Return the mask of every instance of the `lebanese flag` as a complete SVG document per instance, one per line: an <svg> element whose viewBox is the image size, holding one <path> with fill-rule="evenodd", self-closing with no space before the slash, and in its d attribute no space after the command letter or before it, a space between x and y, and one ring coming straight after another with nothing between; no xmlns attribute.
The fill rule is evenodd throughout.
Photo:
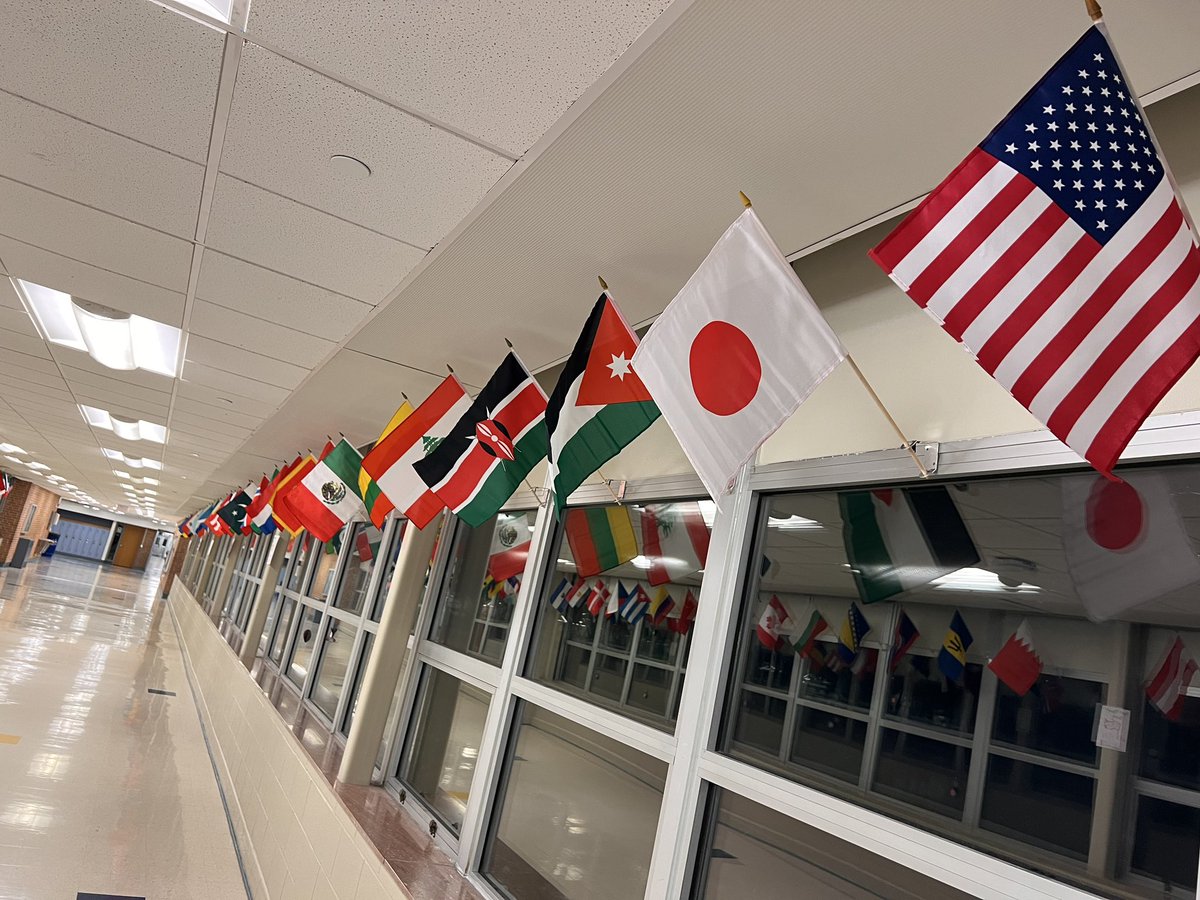
<svg viewBox="0 0 1200 900"><path fill-rule="evenodd" d="M1167 650L1146 687L1146 694L1151 703L1170 721L1178 721L1181 716L1186 699L1188 687L1197 670L1197 662L1184 645L1178 633Z"/></svg>
<svg viewBox="0 0 1200 900"><path fill-rule="evenodd" d="M638 345L637 337L605 290L596 302L548 400L546 422L549 435L549 459L556 506L560 516L570 494L587 478L648 428L660 415L645 387L631 367L631 359Z"/></svg>
<svg viewBox="0 0 1200 900"><path fill-rule="evenodd" d="M756 631L759 640L768 650L777 651L782 647L781 633L784 623L789 622L790 616L778 597L773 595L764 609L757 624Z"/></svg>
<svg viewBox="0 0 1200 900"><path fill-rule="evenodd" d="M449 375L415 411L406 401L397 412L385 433L363 460L362 467L376 482L385 497L376 505L384 517L392 509L399 509L418 529L423 529L445 508L445 504L431 491L412 466L426 457L449 433L470 407L470 399L455 375Z"/></svg>
<svg viewBox="0 0 1200 900"><path fill-rule="evenodd" d="M1025 696L1041 674L1043 665L1034 647L1027 620L1023 620L1014 634L1010 636L988 665L997 678L1020 696Z"/></svg>
<svg viewBox="0 0 1200 900"><path fill-rule="evenodd" d="M680 503L648 505L641 510L642 552L649 562L648 582L653 586L663 585L680 579L705 568L710 540L710 533L697 501L686 501Z"/></svg>
<svg viewBox="0 0 1200 900"><path fill-rule="evenodd" d="M1061 481L1063 512L1063 543L1068 571L1087 614L1092 620L1102 621L1200 581L1200 563L1175 504L1168 473L1122 473L1123 481L1113 481L1097 475L1066 476Z"/></svg>
<svg viewBox="0 0 1200 900"><path fill-rule="evenodd" d="M847 352L752 209L747 209L718 241L703 263L646 334L631 362L670 425L701 480L714 499L730 489L739 470L845 357Z"/></svg>
<svg viewBox="0 0 1200 900"><path fill-rule="evenodd" d="M537 463L546 455L548 445L545 422L547 397L538 383L514 353L510 352L444 439L424 458L417 461L414 467L427 486L469 526L478 527L495 515Z"/></svg>

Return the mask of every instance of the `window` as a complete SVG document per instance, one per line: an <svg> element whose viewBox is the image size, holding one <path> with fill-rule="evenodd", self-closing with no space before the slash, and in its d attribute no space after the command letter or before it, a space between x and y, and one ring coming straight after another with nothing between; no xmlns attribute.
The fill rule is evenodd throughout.
<svg viewBox="0 0 1200 900"><path fill-rule="evenodd" d="M298 686L302 686L306 678L318 636L321 630L322 613L318 609L301 605L299 626L294 641L294 646L286 673L288 678Z"/></svg>
<svg viewBox="0 0 1200 900"><path fill-rule="evenodd" d="M371 523L356 523L348 533L350 546L344 571L334 601L335 608L351 613L357 614L362 613L375 559L380 551L382 532Z"/></svg>
<svg viewBox="0 0 1200 900"><path fill-rule="evenodd" d="M509 626L528 555L536 511L500 512L477 529L458 521L450 556L429 639L453 650L474 656L494 664L500 664L507 642Z"/></svg>
<svg viewBox="0 0 1200 900"><path fill-rule="evenodd" d="M328 620L320 659L315 676L311 695L314 703L329 719L333 719L349 672L350 660L358 631L357 627L349 622L331 616Z"/></svg>
<svg viewBox="0 0 1200 900"><path fill-rule="evenodd" d="M1171 718L1147 700L1147 686L1176 640L1182 661L1200 653L1196 623L1191 600L1196 552L1184 522L1200 515L1200 467L1188 465L1126 472L1127 487L1138 492L1133 507L1093 474L992 479L953 484L767 495L761 498L737 632L735 664L719 741L722 753L1097 892L1113 882L1094 873L1112 871L1127 889L1194 889L1200 842L1200 694L1180 698ZM1127 525L1134 513L1161 526L1152 552L1106 558L1114 524ZM1097 709L1108 703L1131 712L1127 756L1096 746ZM1024 683L997 660L1019 631L1029 636L1037 658ZM1105 759L1119 777L1099 777ZM1176 628L1144 625L1168 617Z"/></svg>
<svg viewBox="0 0 1200 900"><path fill-rule="evenodd" d="M483 867L487 876L515 897L579 896L577 884L589 885L589 897L623 900L644 895L667 769L667 764L605 736L528 703L519 704L514 739L497 805L499 810Z"/></svg>
<svg viewBox="0 0 1200 900"><path fill-rule="evenodd" d="M797 821L750 800L714 787L710 789L710 818L698 864L700 886L692 894L704 900L741 900L748 897L830 897L851 898L884 897L900 900L965 900L969 895L874 854L866 852L830 834Z"/></svg>
<svg viewBox="0 0 1200 900"><path fill-rule="evenodd" d="M558 531L555 561L538 608L533 651L528 664L530 678L617 710L659 728L670 730L675 720L687 662L691 625L694 619L715 505L708 500L569 508Z"/></svg>
<svg viewBox="0 0 1200 900"><path fill-rule="evenodd" d="M398 778L422 798L456 836L460 831L478 755L490 698L488 693L432 667L425 667L409 744L405 749L398 772Z"/></svg>

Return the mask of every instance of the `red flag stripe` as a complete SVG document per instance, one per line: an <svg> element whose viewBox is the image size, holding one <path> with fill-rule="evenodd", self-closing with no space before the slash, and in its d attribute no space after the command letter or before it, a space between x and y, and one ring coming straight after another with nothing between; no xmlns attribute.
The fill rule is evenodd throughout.
<svg viewBox="0 0 1200 900"><path fill-rule="evenodd" d="M1069 219L1058 206L1050 205L1042 210L1034 222L1001 253L982 278L968 288L943 317L943 326L955 338L961 340L967 329L998 296L1048 243ZM929 311L936 313L940 311L932 304Z"/></svg>
<svg viewBox="0 0 1200 900"><path fill-rule="evenodd" d="M1129 255L1125 255L1066 321L1049 335L1049 339L1032 360L1022 366L1019 376L1012 383L1011 392L1023 405L1030 407L1037 395L1055 373L1059 371L1112 307L1123 299L1160 257L1178 231L1182 216L1177 206L1172 204ZM997 369L996 378L1005 384L1006 380L1003 366ZM1043 418L1048 414L1046 410L1030 409ZM1063 375L1070 377L1070 369Z"/></svg>
<svg viewBox="0 0 1200 900"><path fill-rule="evenodd" d="M1035 189L1033 182L1013 172L1013 176L983 208L966 222L949 243L910 285L909 294L920 305L925 307L938 291L986 241L993 237L999 226L1007 220ZM1044 205L1044 201L1034 205Z"/></svg>
<svg viewBox="0 0 1200 900"><path fill-rule="evenodd" d="M1093 402L1126 360L1137 350L1163 320L1195 289L1197 280L1200 276L1200 254L1188 254L1181 265L1142 307L1138 309L1111 342L1104 346L1084 375L1069 389L1055 408L1047 423L1054 433L1069 433L1088 406Z"/></svg>
<svg viewBox="0 0 1200 900"><path fill-rule="evenodd" d="M429 431L466 393L456 376L448 376L412 413L370 451L364 459L363 468L376 479L394 465L412 445Z"/></svg>
<svg viewBox="0 0 1200 900"><path fill-rule="evenodd" d="M895 231L869 254L890 275L899 263L909 256L916 247L975 185L996 166L997 160L982 150L976 149L932 192L921 203L904 222L903 226Z"/></svg>
<svg viewBox="0 0 1200 900"><path fill-rule="evenodd" d="M1085 458L1100 471L1108 472L1119 457L1120 453L1144 420L1146 411L1157 405L1176 382L1191 366L1200 352L1200 315L1195 315L1190 323L1159 358L1153 359L1134 386L1122 397L1102 424L1087 423L1090 437ZM1200 291L1193 290L1189 296L1191 303L1180 304L1173 313L1195 314L1200 307ZM1073 445L1084 439L1077 434L1082 420L1069 437ZM1164 341L1177 333L1169 328L1162 329ZM1109 381L1109 390L1117 387L1117 377Z"/></svg>

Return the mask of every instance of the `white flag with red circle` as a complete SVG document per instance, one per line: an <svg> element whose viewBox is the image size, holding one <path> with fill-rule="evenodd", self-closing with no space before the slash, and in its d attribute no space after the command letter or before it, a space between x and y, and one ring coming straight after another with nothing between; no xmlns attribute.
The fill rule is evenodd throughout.
<svg viewBox="0 0 1200 900"><path fill-rule="evenodd" d="M649 330L632 359L634 367L670 425L701 480L714 498L729 490L739 470L845 357L847 352L752 209L747 209L724 233L686 285Z"/></svg>
<svg viewBox="0 0 1200 900"><path fill-rule="evenodd" d="M1094 620L1104 620L1157 599L1173 591L1200 582L1200 560L1175 506L1168 476L1157 473L1122 473L1123 482L1092 475L1069 476L1062 479L1063 521L1063 545L1069 574L1087 615Z"/></svg>

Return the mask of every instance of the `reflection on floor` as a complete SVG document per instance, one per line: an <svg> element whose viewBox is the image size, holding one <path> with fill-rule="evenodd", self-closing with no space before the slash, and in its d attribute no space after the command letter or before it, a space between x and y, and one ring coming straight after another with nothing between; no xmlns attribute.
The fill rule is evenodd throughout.
<svg viewBox="0 0 1200 900"><path fill-rule="evenodd" d="M0 898L74 898L78 892L166 898L235 898L247 896L174 632L156 593L162 560L155 558L146 574L85 561L61 558L35 561L23 569L0 569L0 732L17 740L0 742ZM150 693L150 688L174 692L176 696Z"/></svg>
<svg viewBox="0 0 1200 900"><path fill-rule="evenodd" d="M459 875L452 862L425 830L382 787L346 785L335 781L341 759L342 746L330 736L329 730L301 701L293 686L259 659L253 671L254 676L330 784L415 900L482 900L481 896Z"/></svg>

